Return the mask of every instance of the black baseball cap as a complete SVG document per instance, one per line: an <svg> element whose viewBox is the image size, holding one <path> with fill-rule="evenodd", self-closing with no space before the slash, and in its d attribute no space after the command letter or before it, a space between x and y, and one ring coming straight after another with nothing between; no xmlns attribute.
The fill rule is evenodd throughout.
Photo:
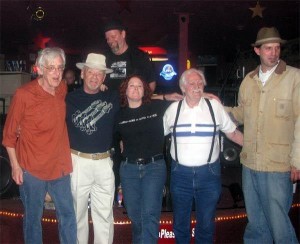
<svg viewBox="0 0 300 244"><path fill-rule="evenodd" d="M116 19L113 19L109 21L105 24L103 31L104 29L104 33L111 30L118 30L123 31L121 30L126 30L126 28L120 20Z"/></svg>

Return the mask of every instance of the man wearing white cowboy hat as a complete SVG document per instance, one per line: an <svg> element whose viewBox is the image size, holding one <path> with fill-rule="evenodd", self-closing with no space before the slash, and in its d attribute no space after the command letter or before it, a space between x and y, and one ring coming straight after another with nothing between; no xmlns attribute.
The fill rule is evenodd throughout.
<svg viewBox="0 0 300 244"><path fill-rule="evenodd" d="M94 243L113 243L114 223L112 208L114 199L115 181L113 170L113 163L110 157L110 151L112 142L113 128L115 115L119 108L119 101L117 92L105 91L100 91L100 87L104 80L106 75L113 70L106 68L105 55L92 53L87 56L86 62L75 64L81 71L81 77L84 81L83 88L75 91L68 94L66 99L67 109L67 123L72 156L73 170L71 177L71 187L74 201L74 205L77 221L77 243L88 243L89 235L88 208L88 201L89 195L91 200L91 214L93 222L94 232Z"/></svg>
<svg viewBox="0 0 300 244"><path fill-rule="evenodd" d="M243 189L248 221L244 236L244 243L298 243L295 232L288 215L293 199L293 182L300 180L300 70L287 65L284 61L280 60L281 44L286 43L281 38L277 29L273 27L269 28L264 27L259 30L256 41L252 46L260 59L260 65L245 77L239 89L238 107L227 109L239 123L244 124L244 143L240 158L243 168Z"/></svg>

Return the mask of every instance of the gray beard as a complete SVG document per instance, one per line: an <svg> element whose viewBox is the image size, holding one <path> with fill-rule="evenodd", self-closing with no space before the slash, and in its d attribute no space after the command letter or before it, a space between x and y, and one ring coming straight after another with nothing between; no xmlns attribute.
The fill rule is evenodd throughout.
<svg viewBox="0 0 300 244"><path fill-rule="evenodd" d="M120 49L120 47L117 43L116 47L111 48L111 50L114 54L118 54L118 53Z"/></svg>

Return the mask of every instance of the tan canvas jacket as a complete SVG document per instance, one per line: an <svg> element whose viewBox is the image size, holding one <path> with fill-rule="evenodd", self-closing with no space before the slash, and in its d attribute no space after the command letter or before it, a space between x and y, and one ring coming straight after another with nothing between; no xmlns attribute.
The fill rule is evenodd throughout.
<svg viewBox="0 0 300 244"><path fill-rule="evenodd" d="M300 112L300 70L287 65L281 60L276 69L268 80L264 87L258 77L259 66L247 75L240 86L238 100L238 106L234 108L226 108L240 124L244 124L244 145L241 154L241 163L253 170L273 172L285 172L290 170L291 164L300 170L300 120L299 116Z"/></svg>

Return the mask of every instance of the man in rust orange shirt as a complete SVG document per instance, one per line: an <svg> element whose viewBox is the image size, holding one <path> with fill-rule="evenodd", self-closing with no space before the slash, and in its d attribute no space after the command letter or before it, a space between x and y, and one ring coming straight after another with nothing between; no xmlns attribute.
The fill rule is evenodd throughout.
<svg viewBox="0 0 300 244"><path fill-rule="evenodd" d="M11 103L4 129L3 144L7 150L12 168L12 176L14 180L19 186L21 199L24 206L24 218L23 223L24 239L25 243L43 243L42 236L41 220L43 212L43 205L46 193L49 192L54 202L59 223L59 237L61 243L76 243L76 221L73 206L70 185L70 174L72 169L70 148L65 120L66 113L65 96L67 91L66 86L62 81L62 75L65 65L65 54L63 50L59 48L46 48L38 54L36 62L37 69L39 74L38 78L24 85L17 90ZM21 133L17 133L20 127Z"/></svg>

